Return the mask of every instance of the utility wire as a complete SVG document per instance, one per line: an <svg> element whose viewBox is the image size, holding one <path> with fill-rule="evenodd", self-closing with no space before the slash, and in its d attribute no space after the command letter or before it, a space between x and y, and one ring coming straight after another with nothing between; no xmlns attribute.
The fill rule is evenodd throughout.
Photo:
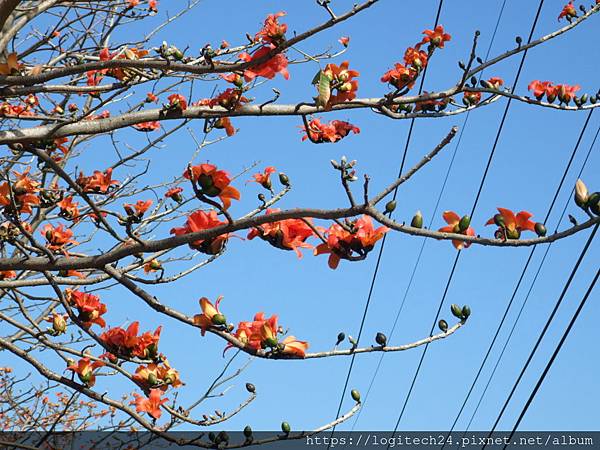
<svg viewBox="0 0 600 450"><path fill-rule="evenodd" d="M512 430L508 440L512 439L534 398L537 393L562 347L585 304L587 301L600 275L600 269L598 269L594 278L590 284L575 313L569 323L549 361L537 382L524 407L520 414L518 419ZM502 448L506 450L507 444Z"/></svg>
<svg viewBox="0 0 600 450"><path fill-rule="evenodd" d="M484 171L470 215L472 217L477 205L497 147L510 107L512 98L509 98L502 116L498 131ZM396 432L403 416L417 379L430 344L426 344L423 351L415 373L394 428L392 435ZM442 307L444 302L456 269L461 253L462 252L458 251L453 263L452 268L437 310L436 316L431 327L430 335L433 333ZM527 43L531 42L544 2L544 0L540 0L539 4L530 32ZM527 54L527 50L525 50L521 58L511 92L513 94L522 71Z"/></svg>
<svg viewBox="0 0 600 450"><path fill-rule="evenodd" d="M431 228L436 215L456 157L471 111L467 111L456 144L439 193L427 228ZM388 340L392 339L398 322L413 282L422 257L423 252L428 239L424 238L421 245L406 288L396 314L394 322L388 335ZM363 411L385 356L383 351L380 356L375 370L366 393L363 397L362 402L362 406L356 415L352 428L354 429ZM504 0L501 6L486 54L484 60L488 60L500 23L507 0ZM483 70L479 75L480 80L483 75Z"/></svg>
<svg viewBox="0 0 600 450"><path fill-rule="evenodd" d="M468 431L475 417L491 383L515 330L533 289L550 250L552 246L551 242L546 248L543 256L537 269L527 293L506 340L485 386L482 392L475 408L466 427L466 431ZM600 126L599 126L587 153L581 168L576 178L580 178L586 166L600 132ZM554 232L557 232L560 225L566 213L568 207L571 201L571 197L574 190L574 187L566 201Z"/></svg>
<svg viewBox="0 0 600 450"><path fill-rule="evenodd" d="M361 320L356 342L359 344L366 319L378 273L386 241L387 235L384 235L379 250L373 275L371 281L363 313ZM353 352L338 407L335 418L339 417L347 390L350 378L354 365L356 354ZM398 179L402 174L414 127L415 118L411 118L410 124L408 133L398 174ZM436 14L434 28L438 25L444 0L439 0L438 8ZM425 78L427 73L428 66L426 66L421 77L418 94L422 94ZM397 198L398 186L393 190L393 200ZM332 437L336 427L332 427ZM329 450L330 446L329 444L327 450Z"/></svg>
<svg viewBox="0 0 600 450"><path fill-rule="evenodd" d="M526 273L534 255L537 245L532 247L512 294L506 307L504 313L491 342L482 361L474 379L458 412L449 431L449 435L453 431L476 385L494 346L506 319ZM593 108L586 118L570 157L554 195L547 213L543 221L546 224L554 208L557 199L573 161L576 155L591 118L593 112ZM446 444L446 439L441 448L443 449Z"/></svg>

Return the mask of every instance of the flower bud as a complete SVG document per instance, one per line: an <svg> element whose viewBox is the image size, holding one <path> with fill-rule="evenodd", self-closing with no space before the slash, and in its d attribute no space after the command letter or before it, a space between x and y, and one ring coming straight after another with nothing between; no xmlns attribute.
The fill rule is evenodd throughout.
<svg viewBox="0 0 600 450"><path fill-rule="evenodd" d="M254 385L251 383L246 383L246 390L251 393L255 393L256 390Z"/></svg>
<svg viewBox="0 0 600 450"><path fill-rule="evenodd" d="M244 428L243 433L246 438L249 438L253 435L252 428L248 425Z"/></svg>
<svg viewBox="0 0 600 450"><path fill-rule="evenodd" d="M587 205L590 209L592 213L596 215L600 215L600 192L595 192L591 194L590 193L587 203Z"/></svg>
<svg viewBox="0 0 600 450"><path fill-rule="evenodd" d="M285 434L289 434L291 430L289 423L284 421L281 425L281 429Z"/></svg>
<svg viewBox="0 0 600 450"><path fill-rule="evenodd" d="M454 316L460 319L462 319L463 315L462 309L456 304L452 304L451 307L451 311Z"/></svg>
<svg viewBox="0 0 600 450"><path fill-rule="evenodd" d="M397 203L395 200L391 200L385 204L385 211L386 213L390 213L394 211L397 205Z"/></svg>
<svg viewBox="0 0 600 450"><path fill-rule="evenodd" d="M63 315L55 313L53 316L52 324L53 328L53 330L58 336L58 334L62 334L66 331L67 325L66 321Z"/></svg>
<svg viewBox="0 0 600 450"><path fill-rule="evenodd" d="M280 173L279 176L280 183L285 186L289 186L290 182L289 178L288 177L285 173Z"/></svg>
<svg viewBox="0 0 600 450"><path fill-rule="evenodd" d="M461 311L462 311L462 319L465 320L470 316L471 312L470 308L468 305L464 305Z"/></svg>
<svg viewBox="0 0 600 450"><path fill-rule="evenodd" d="M358 403L362 402L361 401L361 396L359 391L355 389L354 388L351 392L351 396L354 401Z"/></svg>
<svg viewBox="0 0 600 450"><path fill-rule="evenodd" d="M336 346L340 344L345 338L345 334L346 333L340 332L337 337Z"/></svg>
<svg viewBox="0 0 600 450"><path fill-rule="evenodd" d="M440 319L442 320L439 320L438 325L439 329L444 333L446 333L448 329L448 324L444 319Z"/></svg>
<svg viewBox="0 0 600 450"><path fill-rule="evenodd" d="M577 179L575 186L575 190L574 199L576 204L581 208L586 208L589 197L588 190L584 182L580 179Z"/></svg>
<svg viewBox="0 0 600 450"><path fill-rule="evenodd" d="M378 332L376 335L375 339L376 343L383 347L387 344L387 338L384 333Z"/></svg>
<svg viewBox="0 0 600 450"><path fill-rule="evenodd" d="M535 223L534 229L536 233L539 237L543 237L546 235L547 231L547 230L544 224L542 223L536 222L538 223Z"/></svg>
<svg viewBox="0 0 600 450"><path fill-rule="evenodd" d="M470 220L471 220L470 216L466 215L462 217L458 225L460 231L463 232L467 230L469 228L470 224Z"/></svg>
<svg viewBox="0 0 600 450"><path fill-rule="evenodd" d="M413 217L411 223L411 227L418 228L422 228L423 224L423 215L422 217L421 211L417 211Z"/></svg>

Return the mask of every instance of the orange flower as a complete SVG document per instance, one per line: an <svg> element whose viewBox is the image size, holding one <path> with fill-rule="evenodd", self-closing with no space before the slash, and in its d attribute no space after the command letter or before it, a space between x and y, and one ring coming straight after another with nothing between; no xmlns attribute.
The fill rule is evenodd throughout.
<svg viewBox="0 0 600 450"><path fill-rule="evenodd" d="M310 237L314 235L313 230L302 219L287 219L271 223L266 223L258 227L252 229L246 237L251 240L258 236L262 239L268 242L273 246L285 250L294 250L300 259L302 255L298 248L313 248L313 246L305 242ZM267 209L266 215L279 211L279 209Z"/></svg>
<svg viewBox="0 0 600 450"><path fill-rule="evenodd" d="M69 196L64 198L64 199L57 203L57 205L60 209L59 215L64 218L68 220L74 220L79 217L78 202L73 202L73 196Z"/></svg>
<svg viewBox="0 0 600 450"><path fill-rule="evenodd" d="M29 175L30 168L29 167L23 172L12 171L16 178L12 185L7 182L0 184L0 205L12 209L13 205L13 201L18 211L22 213L32 214L32 205L40 205L40 199L36 194L39 190L40 183L32 179ZM12 188L12 199L11 196L11 186Z"/></svg>
<svg viewBox="0 0 600 450"><path fill-rule="evenodd" d="M542 82L538 80L533 80L535 81L530 82L528 86L528 90L532 91L534 96L539 100L541 100L547 92L548 88L551 87L552 83L548 81Z"/></svg>
<svg viewBox="0 0 600 450"><path fill-rule="evenodd" d="M213 98L200 100L196 105L203 106L208 106L212 108L217 105L231 111L237 109L245 103L249 103L250 100L242 95L243 90L231 88L227 88L227 89ZM221 76L225 79L229 81L233 79L231 76L236 74L231 74L226 76Z"/></svg>
<svg viewBox="0 0 600 450"><path fill-rule="evenodd" d="M340 259L353 260L360 260L365 259L368 253L373 249L376 242L382 238L389 229L384 226L374 229L372 221L369 216L364 216L352 222L347 223L350 232L336 223L332 224L329 229L324 232L328 241L317 246L315 250L315 255L324 254L329 254L328 266L332 269L336 269L339 263Z"/></svg>
<svg viewBox="0 0 600 450"><path fill-rule="evenodd" d="M179 187L175 187L170 189L165 193L165 198L170 198L179 203L182 201L181 192L183 192L183 188Z"/></svg>
<svg viewBox="0 0 600 450"><path fill-rule="evenodd" d="M85 327L89 328L92 324L96 324L103 328L107 325L101 316L107 312L107 308L105 304L101 303L99 297L95 296L95 295L71 289L66 289L64 294L67 301L70 305L75 307L78 311L78 318Z"/></svg>
<svg viewBox="0 0 600 450"><path fill-rule="evenodd" d="M17 275L15 271L11 270L6 270L4 271L0 271L0 281L3 281L9 279L15 278Z"/></svg>
<svg viewBox="0 0 600 450"><path fill-rule="evenodd" d="M272 79L279 73L287 80L289 77L289 73L287 69L288 63L287 57L282 53L278 53L265 61L260 63L256 63L254 62L267 56L270 51L276 48L273 44L269 44L260 47L251 55L245 52L240 54L239 58L243 61L250 63L250 67L244 71L244 77L247 82L251 81L260 76L268 79Z"/></svg>
<svg viewBox="0 0 600 450"><path fill-rule="evenodd" d="M162 391L159 389L151 389L150 394L147 398L136 393L133 394L135 398L136 412L146 412L155 419L159 419L161 416L161 405L167 402L168 398L161 399Z"/></svg>
<svg viewBox="0 0 600 450"><path fill-rule="evenodd" d="M344 36L339 39L338 38L338 42L344 46L344 47L348 47L350 41L350 37Z"/></svg>
<svg viewBox="0 0 600 450"><path fill-rule="evenodd" d="M443 211L443 217L448 226L440 228L438 232L461 234L467 236L475 236L475 232L473 228L469 226L470 224L470 219L467 215L462 218L452 211ZM458 240L452 240L454 247L458 250L469 247L472 243Z"/></svg>
<svg viewBox="0 0 600 450"><path fill-rule="evenodd" d="M248 180L251 182L256 182L266 189L270 190L272 189L272 185L270 177L272 173L275 173L276 171L275 167L271 166L265 167L264 173L257 173L253 175L254 180Z"/></svg>
<svg viewBox="0 0 600 450"><path fill-rule="evenodd" d="M213 125L213 128L218 129L225 129L227 136L232 136L236 133L236 129L233 126L229 117L221 117L216 120Z"/></svg>
<svg viewBox="0 0 600 450"><path fill-rule="evenodd" d="M152 260L144 264L144 273L156 272L157 271L162 269L162 265L161 264L158 260L154 259L152 259Z"/></svg>
<svg viewBox="0 0 600 450"><path fill-rule="evenodd" d="M301 358L305 358L305 352L309 346L308 342L304 341L299 341L293 336L288 336L281 342L284 346L282 352L283 354L287 354L296 356Z"/></svg>
<svg viewBox="0 0 600 450"><path fill-rule="evenodd" d="M41 233L46 239L48 243L47 246L50 250L57 251L61 251L66 254L67 254L65 247L70 244L77 245L78 242L72 239L73 235L73 231L70 229L64 229L62 224L56 227L48 223L42 228Z"/></svg>
<svg viewBox="0 0 600 450"><path fill-rule="evenodd" d="M226 81L231 83L235 85L238 89L242 87L244 83L244 79L243 78L240 74L236 73L226 74L221 74L220 77Z"/></svg>
<svg viewBox="0 0 600 450"><path fill-rule="evenodd" d="M413 86L418 74L414 68L410 67L406 67L402 64L396 63L393 69L389 70L381 77L381 81L390 84L399 90L406 88L411 89Z"/></svg>
<svg viewBox="0 0 600 450"><path fill-rule="evenodd" d="M144 214L149 209L153 202L152 200L145 200L147 201L138 200L135 205L127 204L122 205L129 216L136 216L140 219ZM135 208L135 213L134 211Z"/></svg>
<svg viewBox="0 0 600 450"><path fill-rule="evenodd" d="M132 125L133 128L139 131L144 132L149 132L154 131L160 129L161 126L159 121L149 121L147 122L143 122Z"/></svg>
<svg viewBox="0 0 600 450"><path fill-rule="evenodd" d="M481 92L469 91L465 91L463 94L463 102L466 106L470 106L478 104L481 100Z"/></svg>
<svg viewBox="0 0 600 450"><path fill-rule="evenodd" d="M158 103L159 100L157 96L154 94L150 92L146 94L146 102L149 103Z"/></svg>
<svg viewBox="0 0 600 450"><path fill-rule="evenodd" d="M572 18L576 18L577 16L577 12L574 5L574 1L572 0L569 3L564 6L560 13L558 17L558 20L563 19L561 18L566 17L569 22Z"/></svg>
<svg viewBox="0 0 600 450"><path fill-rule="evenodd" d="M170 384L174 389L183 385L179 377L178 371L170 366L168 360L163 360L162 365L154 363L138 366L132 378L145 390L155 387L165 392Z"/></svg>
<svg viewBox="0 0 600 450"><path fill-rule="evenodd" d="M426 66L428 61L428 57L427 53L417 48L410 47L405 51L404 60L405 64L413 68L418 71L422 70Z"/></svg>
<svg viewBox="0 0 600 450"><path fill-rule="evenodd" d="M81 279L85 279L86 277L86 275L85 274L75 270L67 270L64 276L69 277L75 276Z"/></svg>
<svg viewBox="0 0 600 450"><path fill-rule="evenodd" d="M278 23L279 17L285 16L285 12L279 12L277 13L268 15L264 22L263 28L255 35L255 41L277 45L285 40L285 34L287 30L287 25Z"/></svg>
<svg viewBox="0 0 600 450"><path fill-rule="evenodd" d="M572 86L565 84L561 84L555 86L557 93L558 98L560 102L567 104L575 97L575 93L581 89L579 85Z"/></svg>
<svg viewBox="0 0 600 450"><path fill-rule="evenodd" d="M12 75L19 72L19 71L23 66L23 64L19 63L18 64L17 53L13 52L8 54L5 63L0 63L0 75Z"/></svg>
<svg viewBox="0 0 600 450"><path fill-rule="evenodd" d="M105 365L105 363L101 361L97 361L91 362L90 358L84 357L79 360L76 365L75 363L68 366L66 370L70 370L77 374L82 383L89 387L94 386L96 379L94 372L96 369Z"/></svg>
<svg viewBox="0 0 600 450"><path fill-rule="evenodd" d="M143 359L153 359L158 353L158 344L162 327L160 326L152 333L146 332L138 337L139 322L135 321L125 330L120 327L111 328L100 335L100 338L112 353L119 354L136 356Z"/></svg>
<svg viewBox="0 0 600 450"><path fill-rule="evenodd" d="M188 105L187 106L187 101L185 97L183 95L179 94L171 94L171 95L167 97L169 104L167 105L168 109L175 110L182 112L186 110Z"/></svg>
<svg viewBox="0 0 600 450"><path fill-rule="evenodd" d="M495 89L499 89L504 83L503 79L499 77L492 77L488 79L487 82L489 86Z"/></svg>
<svg viewBox="0 0 600 450"><path fill-rule="evenodd" d="M323 72L323 73L330 81L330 88L331 92L336 91L336 94L330 96L327 102L326 109L329 109L332 105L355 99L358 86L358 80L353 79L360 75L358 71L352 70L349 69L349 61L344 61L338 66L334 64L327 64Z"/></svg>
<svg viewBox="0 0 600 450"><path fill-rule="evenodd" d="M120 183L116 180L112 180L112 168L107 168L104 172L94 171L92 175L88 177L84 176L82 172L77 179L76 182L86 193L100 193L104 194L108 193L111 187Z"/></svg>
<svg viewBox="0 0 600 450"><path fill-rule="evenodd" d="M355 134L359 134L361 129L348 122L336 120L333 120L327 124L322 122L317 117L308 122L308 132L305 126L300 127L306 133L302 138L302 142L310 138L311 142L318 143L323 143L327 142L334 143L346 137L351 132Z"/></svg>
<svg viewBox="0 0 600 450"><path fill-rule="evenodd" d="M222 170L218 170L216 166L209 164L201 164L196 166L191 167L193 181L198 184L201 189L201 193L209 197L219 197L223 204L223 209L228 209L231 204L231 199L240 200L240 195L239 191L230 185L231 179L228 173ZM187 169L183 175L186 179L190 179L190 174Z"/></svg>
<svg viewBox="0 0 600 450"><path fill-rule="evenodd" d="M451 98L446 97L438 100L434 99L424 100L416 102L414 110L415 112L424 111L438 111L442 110L446 108ZM425 90L422 94L426 95L429 93Z"/></svg>
<svg viewBox="0 0 600 450"><path fill-rule="evenodd" d="M226 318L219 310L219 305L223 297L219 295L214 306L206 297L202 297L199 302L203 314L194 315L193 319L194 323L201 328L201 336L205 335L206 330L214 326L222 326L226 324Z"/></svg>
<svg viewBox="0 0 600 450"><path fill-rule="evenodd" d="M446 33L445 33L442 25L438 25L434 30L426 30L422 32L425 36L419 44L417 44L417 48L426 43L430 43L429 44L430 49L439 48L444 48L445 42L450 41L452 36Z"/></svg>
<svg viewBox="0 0 600 450"><path fill-rule="evenodd" d="M519 239L522 231L528 230L534 232L535 232L535 223L529 219L534 215L526 211L521 211L515 215L511 210L503 208L497 208L499 213L487 221L485 225L495 224L499 227L495 234L498 239Z"/></svg>
<svg viewBox="0 0 600 450"><path fill-rule="evenodd" d="M173 228L169 233L179 235L187 234L210 229L228 223L218 219L216 211L209 211L209 213L200 210L194 212L187 218L186 223L183 227ZM224 248L229 238L233 234L228 233L206 240L195 240L188 245L193 249L209 255L215 255L221 252Z"/></svg>
<svg viewBox="0 0 600 450"><path fill-rule="evenodd" d="M254 317L253 321L240 322L234 335L247 347L256 350L267 347L273 347L277 346L277 341L276 337L279 330L278 323L278 316L274 315L267 319L263 312L258 312ZM225 349L232 348L229 344Z"/></svg>

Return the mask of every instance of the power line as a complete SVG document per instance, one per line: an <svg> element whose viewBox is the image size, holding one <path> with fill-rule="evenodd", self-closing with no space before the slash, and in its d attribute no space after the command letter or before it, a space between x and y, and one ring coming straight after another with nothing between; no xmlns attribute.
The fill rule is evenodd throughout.
<svg viewBox="0 0 600 450"><path fill-rule="evenodd" d="M569 323L549 361L537 382L524 407L520 414L518 419L512 430L508 439L510 440L514 435L533 400L554 362L563 345L591 293L600 275L600 269L598 269L594 278L590 284L575 313ZM507 445L502 448L506 449Z"/></svg>
<svg viewBox="0 0 600 450"><path fill-rule="evenodd" d="M488 359L506 319L526 273L538 245L532 247L506 308L499 324L496 329L495 333L473 381L459 410L448 433L453 431L468 401ZM546 224L554 208L557 199L578 150L583 137L590 121L593 112L593 108L586 118L570 157L554 195L547 213L543 221ZM445 448L445 441L441 448Z"/></svg>
<svg viewBox="0 0 600 450"><path fill-rule="evenodd" d="M597 224L590 235L567 280L559 297L536 342L510 392L488 436L491 436L502 417L524 374L532 360L538 348L554 318L558 310L585 255L598 229L599 225Z"/></svg>
<svg viewBox="0 0 600 450"><path fill-rule="evenodd" d="M495 139L477 193L470 215L472 217L477 205L495 153L510 107L512 98L509 98L505 107ZM423 351L415 373L394 428L393 435L396 432L412 393L417 378L430 344L426 344ZM442 307L444 302L461 254L459 250L456 256L437 311L436 316L431 327L430 335L433 333ZM540 0L539 4L530 32L527 43L531 42L543 6L544 0ZM525 50L522 55L511 91L513 94L522 71L527 54L527 50Z"/></svg>
<svg viewBox="0 0 600 450"><path fill-rule="evenodd" d="M431 217L428 228L431 228L438 209L458 151L471 111L467 111L456 144L439 193ZM400 304L397 311L392 327L388 335L388 339L391 340L393 336L401 313L407 298L422 257L425 245L429 241L423 238L421 246L414 265L406 288ZM357 412L352 428L353 431L364 409L375 380L380 370L385 353L381 353L375 370L366 393L363 397L361 409ZM486 54L484 60L487 61L489 57L499 26L502 15L506 4L506 0L504 0L501 6ZM479 76L479 80L483 75L482 71Z"/></svg>
<svg viewBox="0 0 600 450"><path fill-rule="evenodd" d="M356 342L360 342L360 340L366 319L378 273L386 241L387 235L384 235L379 250L373 275L371 281L363 313L361 320ZM356 354L352 353L351 359L338 407L336 414L336 419L340 415L355 360ZM415 118L411 118L410 124L408 133L398 174L398 179L402 174L414 126ZM438 8L436 14L434 28L438 25L444 0L439 0ZM427 72L428 66L426 66L423 72L420 83L418 93L421 94L423 89L425 79ZM395 200L398 192L398 186L393 190L393 200ZM332 436L335 429L335 425L332 429Z"/></svg>
<svg viewBox="0 0 600 450"><path fill-rule="evenodd" d="M510 341L526 305L550 250L552 246L551 242L546 248L524 300L512 326L507 338L499 355L491 373L467 425L466 430L469 430L470 427L495 374ZM600 126L599 126L587 153L581 168L576 178L580 178L586 166L600 132ZM568 206L572 200L570 195L565 204L558 220L555 231L556 233L566 213ZM573 187L571 194L574 190ZM515 295L516 291L512 294Z"/></svg>

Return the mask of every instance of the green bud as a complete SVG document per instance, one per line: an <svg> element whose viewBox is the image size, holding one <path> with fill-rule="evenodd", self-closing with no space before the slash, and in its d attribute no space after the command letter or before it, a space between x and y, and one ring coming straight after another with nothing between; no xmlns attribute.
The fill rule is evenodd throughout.
<svg viewBox="0 0 600 450"><path fill-rule="evenodd" d="M354 388L351 392L351 396L354 401L358 403L362 402L361 401L361 396L359 391L355 389Z"/></svg>
<svg viewBox="0 0 600 450"><path fill-rule="evenodd" d="M226 323L226 319L224 315L220 314L215 314L212 318L211 320L214 325L225 325Z"/></svg>
<svg viewBox="0 0 600 450"><path fill-rule="evenodd" d="M585 104L587 102L588 98L588 94L583 94L580 98L580 100L581 104Z"/></svg>
<svg viewBox="0 0 600 450"><path fill-rule="evenodd" d="M281 429L285 434L289 434L291 430L290 424L289 423L284 421L281 425Z"/></svg>
<svg viewBox="0 0 600 450"><path fill-rule="evenodd" d="M281 184L285 186L289 186L290 182L289 178L288 177L285 173L279 173L279 179Z"/></svg>
<svg viewBox="0 0 600 450"><path fill-rule="evenodd" d="M386 213L390 213L394 211L397 205L397 202L394 200L390 200L392 201L387 202L385 206L385 211Z"/></svg>
<svg viewBox="0 0 600 450"><path fill-rule="evenodd" d="M543 237L546 235L547 231L547 230L544 224L538 222L537 224L536 222L534 228L536 233L539 237Z"/></svg>
<svg viewBox="0 0 600 450"><path fill-rule="evenodd" d="M586 204L595 215L600 215L600 192L595 192L591 194L590 193L588 200Z"/></svg>
<svg viewBox="0 0 600 450"><path fill-rule="evenodd" d="M264 342L265 345L272 348L277 346L278 342L276 338L272 337L265 339Z"/></svg>
<svg viewBox="0 0 600 450"><path fill-rule="evenodd" d="M439 329L443 332L446 333L448 329L448 324L444 319L440 319L442 320L439 320L438 325Z"/></svg>
<svg viewBox="0 0 600 450"><path fill-rule="evenodd" d="M180 50L176 48L173 52L173 57L177 60L182 60L184 56L183 52Z"/></svg>
<svg viewBox="0 0 600 450"><path fill-rule="evenodd" d="M462 316L463 320L465 320L470 316L471 312L471 310L469 306L468 305L464 305L462 309Z"/></svg>
<svg viewBox="0 0 600 450"><path fill-rule="evenodd" d="M461 308L456 304L452 304L451 307L451 311L454 316L460 319L464 318L463 317L463 313Z"/></svg>
<svg viewBox="0 0 600 450"><path fill-rule="evenodd" d="M411 223L411 227L418 228L422 228L423 224L423 217L421 211L417 211L413 217Z"/></svg>
<svg viewBox="0 0 600 450"><path fill-rule="evenodd" d="M471 220L470 216L466 215L462 217L458 225L459 226L459 230L462 232L466 231L469 228L470 224L470 220Z"/></svg>

